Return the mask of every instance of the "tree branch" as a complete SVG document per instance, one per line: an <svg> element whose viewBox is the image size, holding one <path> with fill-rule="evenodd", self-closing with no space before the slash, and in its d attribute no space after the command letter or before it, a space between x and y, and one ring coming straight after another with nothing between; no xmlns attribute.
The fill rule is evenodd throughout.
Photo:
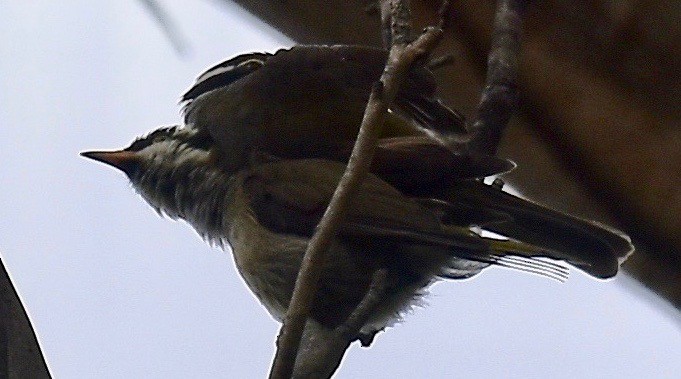
<svg viewBox="0 0 681 379"><path fill-rule="evenodd" d="M481 99L477 108L476 117L470 128L471 136L469 147L470 151L495 155L502 134L510 118L518 106L518 65L522 24L522 18L527 2L523 0L498 0L490 51L488 55L486 83L481 95Z"/></svg>
<svg viewBox="0 0 681 379"><path fill-rule="evenodd" d="M328 378L337 370L347 349L352 342L358 339L362 342L363 346L368 346L367 340L371 340L373 335L366 337L359 336L362 328L376 309L386 292L388 281L388 270L382 269L374 272L370 286L363 299L347 319L340 325L334 329L325 328L314 321L309 320L306 324L294 369L293 378Z"/></svg>
<svg viewBox="0 0 681 379"><path fill-rule="evenodd" d="M351 341L356 339L361 329L366 323L375 309L380 302L384 294L387 287L388 273L384 268L374 273L370 287L362 300L344 323L337 327L338 334L346 339Z"/></svg>
<svg viewBox="0 0 681 379"><path fill-rule="evenodd" d="M418 59L429 53L436 45L442 35L442 30L438 28L428 28L413 43L409 43L411 32L410 12L406 1L394 0L390 9L392 43L385 69L379 81L373 87L356 142L346 170L314 235L311 239L300 269L291 301L277 341L277 349L269 378L291 378L309 312L316 293L324 259L330 245L345 217L351 200L355 195L369 170L377 139L380 135L388 109L397 94L400 83L404 81L412 64ZM385 11L387 7L382 5L381 10Z"/></svg>
<svg viewBox="0 0 681 379"><path fill-rule="evenodd" d="M161 5L160 6L156 0L139 0L156 20L162 31L166 36L178 55L182 56L186 55L189 49L189 46L182 34L179 27Z"/></svg>

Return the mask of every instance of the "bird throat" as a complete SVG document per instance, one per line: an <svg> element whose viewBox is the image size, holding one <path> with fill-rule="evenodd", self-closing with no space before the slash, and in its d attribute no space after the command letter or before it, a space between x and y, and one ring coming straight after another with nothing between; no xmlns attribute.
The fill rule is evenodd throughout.
<svg viewBox="0 0 681 379"><path fill-rule="evenodd" d="M233 179L209 158L210 152L203 150L187 148L175 151L170 159L153 159L148 163L149 167L145 170L140 170L140 175L131 177L132 184L137 191L159 214L164 215L172 219L183 219L193 226L204 239L213 244L222 245L226 242L224 233L228 223L226 212L228 201L233 191Z"/></svg>

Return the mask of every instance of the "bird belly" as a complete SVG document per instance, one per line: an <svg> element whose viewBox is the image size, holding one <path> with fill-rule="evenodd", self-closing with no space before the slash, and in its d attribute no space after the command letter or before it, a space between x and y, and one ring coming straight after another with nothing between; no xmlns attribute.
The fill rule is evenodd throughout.
<svg viewBox="0 0 681 379"><path fill-rule="evenodd" d="M249 288L276 321L283 321L292 294L296 279L307 244L307 239L295 236L272 233L251 218L250 222L233 226L229 236L236 265L240 274ZM344 321L362 299L369 287L373 272L378 268L363 258L370 255L365 252L352 250L346 244L334 243L327 262L331 259L340 260L326 265L330 268L323 270L319 288L312 311L312 317L326 327L335 327ZM406 283L399 278L390 278L385 294L366 324L362 329L362 333L370 333L394 324L400 319L400 315L419 303L430 280L410 280Z"/></svg>

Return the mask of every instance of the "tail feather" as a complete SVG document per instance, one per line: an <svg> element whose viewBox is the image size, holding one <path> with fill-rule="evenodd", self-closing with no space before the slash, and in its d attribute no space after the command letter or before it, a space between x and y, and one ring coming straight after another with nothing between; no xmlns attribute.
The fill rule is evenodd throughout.
<svg viewBox="0 0 681 379"><path fill-rule="evenodd" d="M630 239L623 233L595 222L581 219L556 211L506 193L495 187L476 181L459 183L447 193L447 197L484 209L507 213L511 218L507 221L486 225L484 229L503 235L513 240L521 241L542 249L543 253L538 255L554 259L563 260L593 276L601 278L609 278L617 273L619 266L634 249Z"/></svg>
<svg viewBox="0 0 681 379"><path fill-rule="evenodd" d="M569 269L566 267L530 258L525 258L510 256L499 257L493 256L492 259L495 265L542 276L562 282L567 281L569 274ZM554 265L560 268L560 269L553 267Z"/></svg>
<svg viewBox="0 0 681 379"><path fill-rule="evenodd" d="M490 249L490 255L472 258L490 264L535 274L563 282L567 280L569 276L569 268L560 264L541 259L553 256L556 254L542 248L518 241L508 240L500 240L485 238L489 243Z"/></svg>
<svg viewBox="0 0 681 379"><path fill-rule="evenodd" d="M555 256L555 253L542 248L518 241L508 240L501 240L482 237L468 228L453 226L446 226L440 231L402 231L398 234L394 229L389 232L392 238L398 237L406 242L439 246L450 251L452 258L441 277L453 279L464 279L475 275L490 264L539 275L563 282L569 277L569 269L562 265L540 259ZM381 228L375 228L372 230L376 233Z"/></svg>
<svg viewBox="0 0 681 379"><path fill-rule="evenodd" d="M414 95L406 94L401 94L404 95L396 100L398 107L396 111L403 113L408 117L413 119L423 128L435 133L439 136L462 136L466 131L465 124L466 126L465 118L458 112L446 106L442 101L419 94Z"/></svg>

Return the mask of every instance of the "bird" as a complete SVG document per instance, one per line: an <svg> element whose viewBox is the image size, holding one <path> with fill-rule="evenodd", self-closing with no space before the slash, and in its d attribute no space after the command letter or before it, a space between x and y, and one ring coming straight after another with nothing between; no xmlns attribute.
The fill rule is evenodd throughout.
<svg viewBox="0 0 681 379"><path fill-rule="evenodd" d="M157 211L173 219L185 219L207 242L230 247L238 270L248 287L276 320L283 320L305 250L344 170L372 84L379 76L387 55L383 50L357 46L300 46L271 53L244 54L212 67L184 94L184 123L157 129L118 151L85 151L82 155L124 171L136 191ZM385 135L379 140L372 167L328 252L310 317L324 327L333 328L343 323L363 298L376 271L385 269L391 280L384 296L356 338L372 335L393 324L424 295L430 285L440 279L471 279L489 266L500 266L564 280L569 268L554 261L563 261L597 278L611 278L634 248L626 234L594 221L581 219L506 193L499 185L487 185L480 179L512 170L516 165L503 158L473 153L461 148L466 132L465 119L436 97L431 73L422 65L413 69L389 114ZM496 233L502 238L486 236L483 231Z"/></svg>

